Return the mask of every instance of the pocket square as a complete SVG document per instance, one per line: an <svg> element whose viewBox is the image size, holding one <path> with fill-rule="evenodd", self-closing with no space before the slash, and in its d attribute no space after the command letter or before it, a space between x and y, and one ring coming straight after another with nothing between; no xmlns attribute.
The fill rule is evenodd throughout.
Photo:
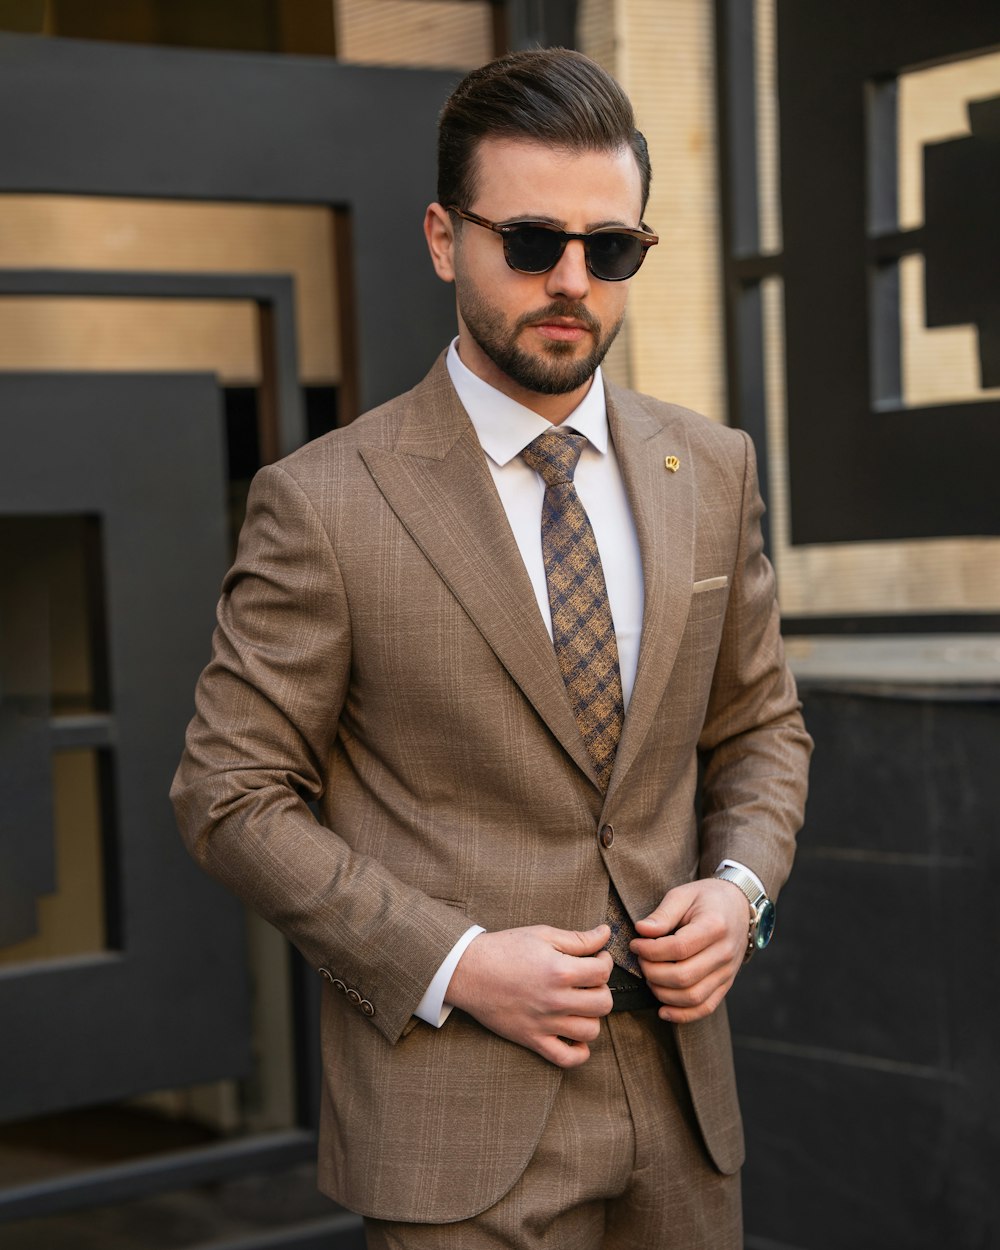
<svg viewBox="0 0 1000 1250"><path fill-rule="evenodd" d="M699 593L725 587L728 585L728 575L722 575L697 581L692 584L692 593Z"/></svg>

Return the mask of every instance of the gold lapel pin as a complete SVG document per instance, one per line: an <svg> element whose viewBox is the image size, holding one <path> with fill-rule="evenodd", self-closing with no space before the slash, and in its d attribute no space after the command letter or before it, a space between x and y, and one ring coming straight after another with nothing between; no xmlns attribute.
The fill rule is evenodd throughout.
<svg viewBox="0 0 1000 1250"><path fill-rule="evenodd" d="M674 455L670 455L665 458L665 468L674 474L680 467L680 461L678 457Z"/></svg>

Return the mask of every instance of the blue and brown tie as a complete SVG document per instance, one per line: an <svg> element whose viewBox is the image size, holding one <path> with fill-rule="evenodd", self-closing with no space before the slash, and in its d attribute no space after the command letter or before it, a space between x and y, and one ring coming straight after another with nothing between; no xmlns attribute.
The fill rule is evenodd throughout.
<svg viewBox="0 0 1000 1250"><path fill-rule="evenodd" d="M624 720L624 705L616 640L604 575L593 529L572 481L587 438L577 433L546 431L520 452L523 459L546 482L541 523L542 550L551 612L554 649L580 731L596 770L602 790L607 789ZM612 883L605 920L612 929L608 948L616 964L637 976L641 975L638 961L628 947L635 930Z"/></svg>

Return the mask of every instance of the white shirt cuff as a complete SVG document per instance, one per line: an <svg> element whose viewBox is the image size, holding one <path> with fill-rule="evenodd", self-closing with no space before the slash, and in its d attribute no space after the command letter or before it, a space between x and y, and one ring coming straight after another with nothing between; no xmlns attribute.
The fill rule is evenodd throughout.
<svg viewBox="0 0 1000 1250"><path fill-rule="evenodd" d="M456 967L462 955L475 937L486 931L483 927L474 924L460 937L438 969L414 1013L419 1018L436 1028L441 1027L452 1010L452 1004L444 1004L444 998Z"/></svg>
<svg viewBox="0 0 1000 1250"><path fill-rule="evenodd" d="M744 872L749 876L757 886L762 894L766 896L767 892L760 878L750 869L745 865L739 862L728 859L724 859L717 867L716 872L727 867L734 867Z"/></svg>

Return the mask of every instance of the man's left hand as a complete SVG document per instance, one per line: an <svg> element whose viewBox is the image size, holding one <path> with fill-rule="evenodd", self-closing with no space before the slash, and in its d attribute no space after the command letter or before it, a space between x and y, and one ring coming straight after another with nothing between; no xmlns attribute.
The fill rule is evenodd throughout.
<svg viewBox="0 0 1000 1250"><path fill-rule="evenodd" d="M661 1004L660 1017L675 1023L687 1023L711 1015L728 992L745 958L750 913L747 898L732 883L713 879L697 880L671 889L650 916L636 922L637 937L630 946L638 958L645 979Z"/></svg>

